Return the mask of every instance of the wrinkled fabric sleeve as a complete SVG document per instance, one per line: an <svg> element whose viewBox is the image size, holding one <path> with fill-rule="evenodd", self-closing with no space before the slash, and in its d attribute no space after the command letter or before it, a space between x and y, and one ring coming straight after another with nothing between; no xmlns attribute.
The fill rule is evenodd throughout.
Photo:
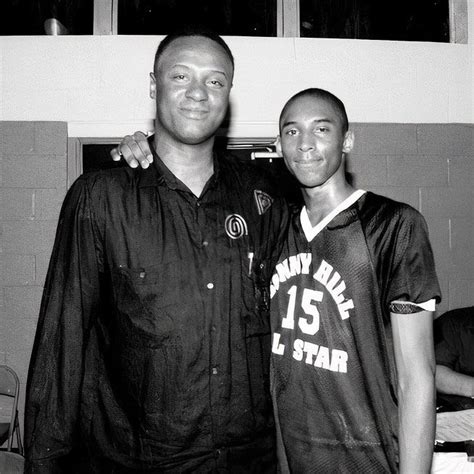
<svg viewBox="0 0 474 474"><path fill-rule="evenodd" d="M405 207L401 213L398 224L392 235L393 249L385 254L390 258L383 266L391 270L382 277L387 279L385 288L387 288L384 304L387 309L391 302L396 300L409 301L413 303L423 303L434 298L438 303L441 299L441 294L435 268L434 258L428 234L428 230L425 220L422 215L412 208Z"/></svg>
<svg viewBox="0 0 474 474"><path fill-rule="evenodd" d="M78 434L78 418L83 370L83 355L86 348L88 332L99 306L99 290L102 262L99 232L91 206L90 190L86 179L80 177L69 190L62 207L44 289L33 350L28 375L25 420L26 473L39 473L66 472L69 458L77 456L81 444Z"/></svg>

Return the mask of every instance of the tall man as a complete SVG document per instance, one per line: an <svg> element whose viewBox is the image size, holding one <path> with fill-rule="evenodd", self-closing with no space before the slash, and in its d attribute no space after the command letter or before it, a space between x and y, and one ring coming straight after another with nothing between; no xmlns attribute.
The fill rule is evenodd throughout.
<svg viewBox="0 0 474 474"><path fill-rule="evenodd" d="M274 255L286 226L286 207L266 178L247 165L213 153L214 136L227 111L234 70L232 53L220 37L203 31L188 31L165 37L157 50L151 82L151 95L156 101L154 163L150 170L116 169L80 176L64 201L44 292L27 387L26 428L27 472L221 472L273 472L275 466L274 431L269 386L270 330L268 316L268 283Z"/></svg>
<svg viewBox="0 0 474 474"><path fill-rule="evenodd" d="M297 94L288 101L280 115L280 134L276 147L300 185L305 206L293 219L273 276L270 289L273 339L272 346L272 391L278 429L280 467L282 471L298 473L352 472L429 472L434 442L434 370L432 314L440 294L425 222L421 215L410 206L351 187L345 176L345 156L352 149L354 140L343 103L331 93L320 89L308 89ZM146 143L140 133L125 139L121 149L129 163L146 165Z"/></svg>

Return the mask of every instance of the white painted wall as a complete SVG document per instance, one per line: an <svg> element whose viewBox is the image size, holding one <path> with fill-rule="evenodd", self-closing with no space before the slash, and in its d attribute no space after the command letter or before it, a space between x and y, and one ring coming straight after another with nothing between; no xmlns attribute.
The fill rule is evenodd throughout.
<svg viewBox="0 0 474 474"><path fill-rule="evenodd" d="M236 58L236 73L232 95L232 119L231 136L273 136L277 133L276 120L281 107L289 96L300 89L312 86L327 88L338 95L346 104L350 119L355 122L439 123L474 123L473 99L474 45L474 0L468 0L469 18L469 45L432 43L321 39L230 37L226 38ZM150 128L154 112L153 103L148 96L149 75L155 50L161 36L68 36L58 37L38 36L34 37L0 37L0 120L56 120L69 122L69 136L119 136L137 129Z"/></svg>

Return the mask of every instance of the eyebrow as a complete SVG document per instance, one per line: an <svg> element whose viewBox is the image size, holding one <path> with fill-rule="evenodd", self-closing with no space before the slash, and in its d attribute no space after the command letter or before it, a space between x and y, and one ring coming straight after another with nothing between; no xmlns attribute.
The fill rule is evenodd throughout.
<svg viewBox="0 0 474 474"><path fill-rule="evenodd" d="M172 69L176 67L183 67L189 69L191 68L187 65L182 63L176 63L171 66L171 70ZM211 73L221 74L227 78L227 75L225 71L223 71L215 69L211 69L210 72Z"/></svg>
<svg viewBox="0 0 474 474"><path fill-rule="evenodd" d="M332 124L336 122L335 121L331 119L327 118L323 118L315 120L311 123L315 124L328 123ZM282 128L294 125L298 123L297 121L287 121L282 124Z"/></svg>

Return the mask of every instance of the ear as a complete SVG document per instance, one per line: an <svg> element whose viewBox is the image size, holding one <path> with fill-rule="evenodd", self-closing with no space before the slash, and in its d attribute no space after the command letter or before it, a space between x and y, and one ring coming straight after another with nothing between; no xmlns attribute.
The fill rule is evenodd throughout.
<svg viewBox="0 0 474 474"><path fill-rule="evenodd" d="M353 148L354 144L354 133L350 130L348 130L345 134L344 140L343 143L343 147L342 151L345 153L349 153Z"/></svg>
<svg viewBox="0 0 474 474"><path fill-rule="evenodd" d="M281 140L280 135L278 135L275 141L276 153L277 153L279 157L283 157L282 149L281 144Z"/></svg>
<svg viewBox="0 0 474 474"><path fill-rule="evenodd" d="M156 78L154 74L155 73L150 73L150 85L149 94L151 99L156 99Z"/></svg>

